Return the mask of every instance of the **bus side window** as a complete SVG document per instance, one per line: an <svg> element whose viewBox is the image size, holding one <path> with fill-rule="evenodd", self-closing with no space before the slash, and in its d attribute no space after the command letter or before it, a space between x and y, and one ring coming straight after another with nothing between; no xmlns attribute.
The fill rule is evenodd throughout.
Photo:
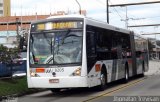
<svg viewBox="0 0 160 102"><path fill-rule="evenodd" d="M97 29L98 31L96 33L96 46L97 60L110 60L111 58L111 39L110 41L111 38L110 31L103 29L99 29L101 28Z"/></svg>
<svg viewBox="0 0 160 102"><path fill-rule="evenodd" d="M111 46L112 44L111 48L111 52L112 56L111 54L112 58L110 59L118 59L118 54L117 50L118 52L118 47L119 43L118 40L117 33L116 33L113 31L110 33L114 36L110 39L112 39L111 42Z"/></svg>
<svg viewBox="0 0 160 102"><path fill-rule="evenodd" d="M88 57L95 57L96 52L95 49L95 36L94 32L88 31L87 32L87 40L86 38L87 46L87 53Z"/></svg>
<svg viewBox="0 0 160 102"><path fill-rule="evenodd" d="M125 57L130 58L131 58L131 49L130 44L131 46L130 41L130 36L126 34L126 35L121 36L122 47L123 51L123 58L127 58Z"/></svg>

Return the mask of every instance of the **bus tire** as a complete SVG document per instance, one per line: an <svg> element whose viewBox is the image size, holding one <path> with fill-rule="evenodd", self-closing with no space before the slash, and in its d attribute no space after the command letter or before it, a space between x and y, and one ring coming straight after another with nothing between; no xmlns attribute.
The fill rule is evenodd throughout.
<svg viewBox="0 0 160 102"><path fill-rule="evenodd" d="M50 89L52 93L57 93L61 91L61 89L57 88L52 88L54 89Z"/></svg>
<svg viewBox="0 0 160 102"><path fill-rule="evenodd" d="M125 72L124 83L128 83L129 78L129 74L128 65L127 63L125 66Z"/></svg>
<svg viewBox="0 0 160 102"><path fill-rule="evenodd" d="M107 73L105 69L106 68L102 68L100 78L101 83L98 87L99 92L100 91L104 91L106 87L107 81Z"/></svg>

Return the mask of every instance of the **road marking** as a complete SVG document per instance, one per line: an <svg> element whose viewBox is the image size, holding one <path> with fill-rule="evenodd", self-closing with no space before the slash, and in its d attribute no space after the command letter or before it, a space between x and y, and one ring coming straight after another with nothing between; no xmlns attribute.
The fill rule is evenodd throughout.
<svg viewBox="0 0 160 102"><path fill-rule="evenodd" d="M131 86L135 85L145 80L147 77L143 77L145 78L140 78L142 79L135 80L126 84L121 85L113 89L109 90L109 91L96 96L86 100L82 101L83 102L92 102L90 101L95 100L104 96L108 96L114 93L127 88Z"/></svg>

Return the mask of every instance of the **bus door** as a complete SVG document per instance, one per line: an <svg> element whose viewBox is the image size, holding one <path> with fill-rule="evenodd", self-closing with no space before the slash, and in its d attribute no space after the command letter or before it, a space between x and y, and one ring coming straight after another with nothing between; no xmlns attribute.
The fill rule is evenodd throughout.
<svg viewBox="0 0 160 102"><path fill-rule="evenodd" d="M131 46L131 50L132 62L132 72L133 74L131 75L136 75L137 73L136 64L137 66L136 61L136 54L135 47L134 34L135 33L131 32L130 37Z"/></svg>
<svg viewBox="0 0 160 102"><path fill-rule="evenodd" d="M87 45L86 43L87 57L87 72L89 73L96 62L96 56L97 58L96 54L95 43L95 33L91 31L87 31L87 35L86 33L87 36L86 41Z"/></svg>
<svg viewBox="0 0 160 102"><path fill-rule="evenodd" d="M120 79L124 77L124 70L123 65L122 50L122 46L120 38L121 36L118 35L120 34L113 33L114 36L112 36L112 51L111 49L112 53L113 62L112 77L112 81Z"/></svg>

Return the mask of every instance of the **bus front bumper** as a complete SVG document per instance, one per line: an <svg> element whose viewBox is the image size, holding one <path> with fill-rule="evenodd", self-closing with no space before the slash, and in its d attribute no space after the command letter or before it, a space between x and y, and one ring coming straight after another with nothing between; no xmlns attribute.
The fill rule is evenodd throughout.
<svg viewBox="0 0 160 102"><path fill-rule="evenodd" d="M87 81L87 77L58 77L54 78L53 76L53 78L43 77L27 77L28 84L28 88L73 88L84 87L88 87Z"/></svg>

